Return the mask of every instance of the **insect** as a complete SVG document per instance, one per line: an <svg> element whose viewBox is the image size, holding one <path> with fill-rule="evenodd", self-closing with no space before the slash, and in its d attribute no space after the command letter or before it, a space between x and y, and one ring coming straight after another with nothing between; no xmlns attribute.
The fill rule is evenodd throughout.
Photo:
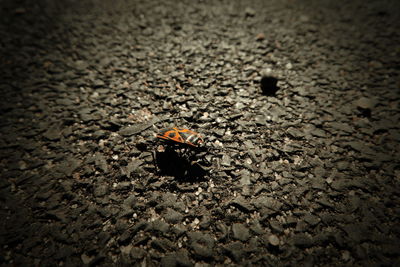
<svg viewBox="0 0 400 267"><path fill-rule="evenodd" d="M202 176L207 172L206 168L202 162L205 160L204 155L205 151L202 150L205 149L203 137L198 133L185 128L172 127L160 131L156 136L156 138L164 142L166 146L159 145L153 154L153 159L157 170L158 169L164 173L168 173L177 177L192 176Z"/></svg>
<svg viewBox="0 0 400 267"><path fill-rule="evenodd" d="M204 143L202 136L198 133L188 129L182 128L172 127L174 128L168 128L161 131L156 137L164 140L172 144L180 145L184 145L190 147L201 147Z"/></svg>

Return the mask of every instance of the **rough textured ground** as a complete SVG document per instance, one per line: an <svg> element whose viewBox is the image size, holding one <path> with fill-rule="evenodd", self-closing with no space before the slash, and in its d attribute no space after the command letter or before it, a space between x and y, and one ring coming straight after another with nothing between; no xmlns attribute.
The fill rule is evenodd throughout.
<svg viewBox="0 0 400 267"><path fill-rule="evenodd" d="M213 266L217 265L280 266L400 266L400 195L400 117L400 22L398 1L292 1L54 1L4 1L0 2L1 65L0 214L0 263L5 266L78 266L84 264L106 266ZM210 151L200 158L211 163L210 170L201 177L178 176L158 174L153 163L154 135L158 129L174 125L190 128L204 134L207 146L227 148ZM265 74L279 78L276 96L263 95L259 82ZM178 170L184 162L171 158L169 165Z"/></svg>

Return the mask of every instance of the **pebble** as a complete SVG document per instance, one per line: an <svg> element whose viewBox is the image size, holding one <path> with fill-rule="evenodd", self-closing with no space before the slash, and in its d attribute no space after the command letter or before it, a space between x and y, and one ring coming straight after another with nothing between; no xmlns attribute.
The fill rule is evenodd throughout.
<svg viewBox="0 0 400 267"><path fill-rule="evenodd" d="M256 12L253 8L249 7L246 7L244 11L245 11L246 16L255 16Z"/></svg>
<svg viewBox="0 0 400 267"><path fill-rule="evenodd" d="M283 228L280 222L279 222L275 220L271 220L269 223L272 230L276 232L277 233L282 233L284 229Z"/></svg>
<svg viewBox="0 0 400 267"><path fill-rule="evenodd" d="M268 238L268 242L273 246L279 246L280 241L279 238L275 235L270 235Z"/></svg>
<svg viewBox="0 0 400 267"><path fill-rule="evenodd" d="M376 104L374 99L364 97L360 97L362 98L357 99L354 104L356 105L356 107L363 109L370 109L374 108Z"/></svg>
<svg viewBox="0 0 400 267"><path fill-rule="evenodd" d="M97 197L101 197L107 194L108 192L108 186L106 185L100 185L96 187L94 191L94 195Z"/></svg>
<svg viewBox="0 0 400 267"><path fill-rule="evenodd" d="M196 232L189 232L188 235L190 246L193 250L197 258L202 259L212 258L213 254L214 241L211 237L211 236L207 234L203 234Z"/></svg>
<svg viewBox="0 0 400 267"><path fill-rule="evenodd" d="M229 243L223 247L224 250L227 255L231 257L236 262L240 262L243 258L245 256L245 252L243 250L243 243L237 241L235 242Z"/></svg>
<svg viewBox="0 0 400 267"><path fill-rule="evenodd" d="M311 214L307 214L306 216L305 214L304 220L309 224L313 226L317 225L320 221L321 221L319 217L316 216Z"/></svg>
<svg viewBox="0 0 400 267"><path fill-rule="evenodd" d="M292 237L292 240L295 246L302 248L308 248L312 246L313 244L313 242L311 238L308 234L304 233L298 233Z"/></svg>
<svg viewBox="0 0 400 267"><path fill-rule="evenodd" d="M59 129L55 127L52 127L48 129L43 135L45 138L51 141L56 141L60 139L61 135L61 133Z"/></svg>
<svg viewBox="0 0 400 267"><path fill-rule="evenodd" d="M184 216L180 213L170 208L168 208L165 213L165 215L164 217L166 222L173 224L176 224L182 221L183 217Z"/></svg>
<svg viewBox="0 0 400 267"><path fill-rule="evenodd" d="M150 127L151 127L152 124L150 123L141 123L143 124L132 125L134 126L129 126L122 128L119 132L119 134L125 137L128 137L137 134L141 133L144 130Z"/></svg>
<svg viewBox="0 0 400 267"><path fill-rule="evenodd" d="M250 238L250 236L249 229L242 224L237 223L232 225L233 236L234 238L244 242Z"/></svg>

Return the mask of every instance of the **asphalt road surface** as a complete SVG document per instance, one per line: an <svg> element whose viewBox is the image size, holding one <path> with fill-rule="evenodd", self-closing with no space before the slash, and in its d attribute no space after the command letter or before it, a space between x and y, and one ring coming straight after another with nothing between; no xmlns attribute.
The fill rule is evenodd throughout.
<svg viewBox="0 0 400 267"><path fill-rule="evenodd" d="M337 1L330 0L210 1L1 1L0 5L0 104L0 265L5 266L300 266L400 266L400 32L400 1ZM165 141L155 136L172 127L189 129L203 136L204 148Z"/></svg>

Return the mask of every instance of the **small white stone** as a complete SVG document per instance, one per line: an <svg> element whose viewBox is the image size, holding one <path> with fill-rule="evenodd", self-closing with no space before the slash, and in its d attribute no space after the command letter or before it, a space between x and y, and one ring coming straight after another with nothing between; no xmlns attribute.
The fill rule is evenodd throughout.
<svg viewBox="0 0 400 267"><path fill-rule="evenodd" d="M121 246L120 249L122 254L129 254L132 248L132 245L131 244L126 246Z"/></svg>
<svg viewBox="0 0 400 267"><path fill-rule="evenodd" d="M196 217L192 223L194 225L195 225L199 224L200 220L197 218Z"/></svg>
<svg viewBox="0 0 400 267"><path fill-rule="evenodd" d="M94 92L91 96L93 98L98 98L99 97L99 93L98 92Z"/></svg>
<svg viewBox="0 0 400 267"><path fill-rule="evenodd" d="M87 254L82 254L81 257L82 262L86 265L87 265L91 262L94 257L93 255L92 257L85 255Z"/></svg>
<svg viewBox="0 0 400 267"><path fill-rule="evenodd" d="M219 123L223 122L223 118L219 117L216 119L217 124L218 123Z"/></svg>
<svg viewBox="0 0 400 267"><path fill-rule="evenodd" d="M207 119L209 117L209 113L208 112L204 112L202 116L201 115L200 119Z"/></svg>
<svg viewBox="0 0 400 267"><path fill-rule="evenodd" d="M275 235L270 235L268 238L269 243L274 246L278 246L280 242L278 237Z"/></svg>
<svg viewBox="0 0 400 267"><path fill-rule="evenodd" d="M196 190L195 194L197 197L203 190L200 186L197 191Z"/></svg>
<svg viewBox="0 0 400 267"><path fill-rule="evenodd" d="M99 142L99 146L100 148L104 148L105 140L101 139Z"/></svg>
<svg viewBox="0 0 400 267"><path fill-rule="evenodd" d="M21 161L18 162L19 168L20 170L24 170L28 167L27 166L26 162L25 162L21 160Z"/></svg>
<svg viewBox="0 0 400 267"><path fill-rule="evenodd" d="M221 147L224 145L218 140L217 140L213 143L217 146Z"/></svg>
<svg viewBox="0 0 400 267"><path fill-rule="evenodd" d="M253 163L251 159L249 158L248 158L244 161L248 164L251 165Z"/></svg>
<svg viewBox="0 0 400 267"><path fill-rule="evenodd" d="M348 261L350 258L350 252L346 250L342 252L342 258L344 261Z"/></svg>

